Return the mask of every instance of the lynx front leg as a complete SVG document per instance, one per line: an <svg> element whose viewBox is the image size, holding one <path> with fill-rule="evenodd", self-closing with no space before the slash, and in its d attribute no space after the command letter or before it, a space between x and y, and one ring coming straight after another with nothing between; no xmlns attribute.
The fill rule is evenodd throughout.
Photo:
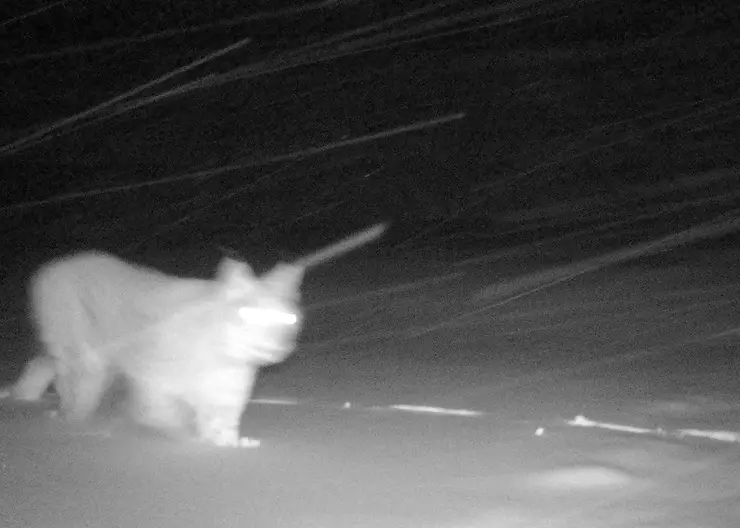
<svg viewBox="0 0 740 528"><path fill-rule="evenodd" d="M251 396L258 368L250 365L236 367L230 365L226 367L215 367L213 372L205 374L197 394L192 397L196 415L196 426L199 439L210 444L223 447L249 447L254 445L254 441L240 437L240 424L242 414L247 403Z"/></svg>
<svg viewBox="0 0 740 528"><path fill-rule="evenodd" d="M187 405L169 391L164 384L160 385L154 380L143 379L133 380L129 381L129 399L131 415L135 422L147 428L153 429L175 438L184 438L192 427L192 412L187 412Z"/></svg>

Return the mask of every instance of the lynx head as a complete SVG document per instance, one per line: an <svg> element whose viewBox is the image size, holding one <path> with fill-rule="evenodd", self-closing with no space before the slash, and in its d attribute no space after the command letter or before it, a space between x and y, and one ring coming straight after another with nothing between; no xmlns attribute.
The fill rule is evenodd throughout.
<svg viewBox="0 0 740 528"><path fill-rule="evenodd" d="M299 305L301 284L305 268L281 263L260 277L256 276L248 264L224 257L219 266L216 281L221 291L222 299L227 309L224 314L228 322L229 342L229 355L254 364L262 365L278 363L282 361L294 350L298 333L301 327L302 315Z"/></svg>

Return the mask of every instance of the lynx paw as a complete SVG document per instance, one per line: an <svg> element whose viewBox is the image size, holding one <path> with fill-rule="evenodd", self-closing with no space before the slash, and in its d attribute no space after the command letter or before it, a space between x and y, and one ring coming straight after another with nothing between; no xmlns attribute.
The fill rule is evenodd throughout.
<svg viewBox="0 0 740 528"><path fill-rule="evenodd" d="M239 447L246 448L252 448L259 447L261 444L260 440L252 438L246 437L244 437L239 439Z"/></svg>
<svg viewBox="0 0 740 528"><path fill-rule="evenodd" d="M247 437L240 437L237 428L214 428L201 436L203 441L218 447L233 447L250 448L257 447L261 444L259 440Z"/></svg>

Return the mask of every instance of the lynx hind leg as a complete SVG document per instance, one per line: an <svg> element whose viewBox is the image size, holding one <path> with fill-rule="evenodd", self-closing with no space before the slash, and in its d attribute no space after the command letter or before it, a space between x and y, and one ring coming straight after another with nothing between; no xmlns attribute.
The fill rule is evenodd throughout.
<svg viewBox="0 0 740 528"><path fill-rule="evenodd" d="M241 418L247 403L251 396L257 372L257 368L247 365L237 367L231 366L214 368L213 372L204 375L196 394L190 395L195 413L195 423L199 440L220 447L250 447L256 444L248 438L241 438L240 433Z"/></svg>
<svg viewBox="0 0 740 528"><path fill-rule="evenodd" d="M84 345L79 348L76 354L67 354L57 360L57 369L56 388L60 398L60 408L65 419L70 422L77 423L88 421L99 408L105 392L110 387L111 377L108 366L92 349Z"/></svg>
<svg viewBox="0 0 740 528"><path fill-rule="evenodd" d="M60 390L60 398L63 414L66 420L74 423L78 423L88 421L95 413L99 409L103 396L109 385L109 380L106 372L87 372L77 376L73 376L69 387L64 390Z"/></svg>
<svg viewBox="0 0 740 528"><path fill-rule="evenodd" d="M18 380L11 386L4 389L0 389L0 398L10 397L18 400L32 402L39 401L54 383L56 376L56 367L54 359L47 355L43 354L31 359L25 366Z"/></svg>

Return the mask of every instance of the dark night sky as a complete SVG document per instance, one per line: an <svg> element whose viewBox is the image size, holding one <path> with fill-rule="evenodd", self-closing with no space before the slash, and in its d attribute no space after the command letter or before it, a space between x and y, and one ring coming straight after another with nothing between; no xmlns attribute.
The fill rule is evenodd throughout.
<svg viewBox="0 0 740 528"><path fill-rule="evenodd" d="M147 2L71 0L16 22L12 18L51 3L3 2L0 72L2 144L10 144L48 125L77 114L248 36L250 44L41 137L42 141L0 153L5 282L16 284L35 264L66 251L92 247L110 250L137 260L165 265L188 254L190 271L218 258L218 245L228 246L265 265L304 252L380 219L392 219L394 230L379 251L390 256L405 252L464 250L468 254L583 231L578 244L594 251L660 236L732 210L739 204L737 158L740 34L730 21L739 14L734 2L625 2L610 1L458 2L335 1L318 8L281 2ZM138 188L126 187L231 164L244 165L237 170ZM383 132L463 112L465 118L390 136ZM205 78L209 85L164 97L146 99ZM331 148L293 159L269 162L271 158L327 146ZM94 196L60 197L120 187L124 189ZM374 134L379 138L343 146L336 143ZM132 109L121 106L143 99L148 101Z"/></svg>

